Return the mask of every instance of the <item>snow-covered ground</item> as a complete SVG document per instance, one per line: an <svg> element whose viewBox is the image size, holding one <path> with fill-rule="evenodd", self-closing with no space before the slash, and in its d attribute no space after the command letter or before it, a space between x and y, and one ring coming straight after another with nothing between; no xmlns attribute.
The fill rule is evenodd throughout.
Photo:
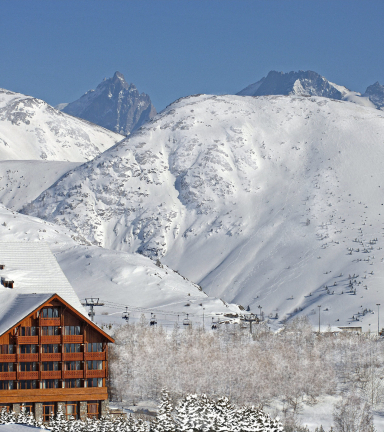
<svg viewBox="0 0 384 432"><path fill-rule="evenodd" d="M47 160L81 162L89 160L112 146L123 138L122 136L96 125L60 112L41 100L32 97L2 89L0 89L0 160Z"/></svg>
<svg viewBox="0 0 384 432"><path fill-rule="evenodd" d="M189 97L175 102L139 131L93 160L70 172L23 210L27 213L66 226L85 241L108 249L138 252L157 258L192 281L200 284L208 294L249 307L259 313L258 305L266 313L281 318L305 314L317 325L320 304L322 326L357 325L367 331L377 325L376 304L381 302L381 281L384 276L384 252L382 248L384 205L382 173L384 116L380 111L345 102L316 97L278 96L261 97L219 96L202 95Z"/></svg>

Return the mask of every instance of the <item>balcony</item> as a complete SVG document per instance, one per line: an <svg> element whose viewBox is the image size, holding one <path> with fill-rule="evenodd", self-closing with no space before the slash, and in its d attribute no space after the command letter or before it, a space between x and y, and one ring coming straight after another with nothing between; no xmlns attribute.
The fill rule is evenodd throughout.
<svg viewBox="0 0 384 432"><path fill-rule="evenodd" d="M83 343L83 335L64 335L63 338L63 343Z"/></svg>
<svg viewBox="0 0 384 432"><path fill-rule="evenodd" d="M16 354L0 354L0 362L16 362Z"/></svg>
<svg viewBox="0 0 384 432"><path fill-rule="evenodd" d="M26 354L18 354L17 359L18 362L36 362L40 359L38 359L39 354L37 353L28 353Z"/></svg>
<svg viewBox="0 0 384 432"><path fill-rule="evenodd" d="M22 372L18 372L17 375L17 379L20 380L35 380L39 379L39 372L37 371L24 371Z"/></svg>
<svg viewBox="0 0 384 432"><path fill-rule="evenodd" d="M41 327L44 326L54 326L58 327L61 325L61 321L60 318L40 318L39 324Z"/></svg>
<svg viewBox="0 0 384 432"><path fill-rule="evenodd" d="M41 361L61 361L61 353L42 353L41 356Z"/></svg>
<svg viewBox="0 0 384 432"><path fill-rule="evenodd" d="M63 361L74 361L83 360L83 358L84 356L82 352L78 353L64 353L63 356Z"/></svg>
<svg viewBox="0 0 384 432"><path fill-rule="evenodd" d="M63 371L63 379L70 379L83 378L84 376L84 371L82 370L67 370Z"/></svg>
<svg viewBox="0 0 384 432"><path fill-rule="evenodd" d="M62 372L60 371L41 371L41 379L61 379L62 375Z"/></svg>
<svg viewBox="0 0 384 432"><path fill-rule="evenodd" d="M103 368L103 370L87 370L86 373L86 378L103 378L106 376L106 372Z"/></svg>
<svg viewBox="0 0 384 432"><path fill-rule="evenodd" d="M0 372L0 380L16 380L16 372Z"/></svg>
<svg viewBox="0 0 384 432"><path fill-rule="evenodd" d="M60 344L61 342L61 336L59 335L42 335L41 338L41 344Z"/></svg>
<svg viewBox="0 0 384 432"><path fill-rule="evenodd" d="M16 342L19 344L38 344L38 336L16 336Z"/></svg>
<svg viewBox="0 0 384 432"><path fill-rule="evenodd" d="M88 353L84 353L85 360L105 360L106 358L105 352L86 352Z"/></svg>

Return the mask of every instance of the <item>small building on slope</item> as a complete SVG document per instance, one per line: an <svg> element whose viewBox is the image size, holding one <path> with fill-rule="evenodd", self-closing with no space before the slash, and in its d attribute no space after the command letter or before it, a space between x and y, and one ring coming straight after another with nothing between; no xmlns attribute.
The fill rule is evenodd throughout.
<svg viewBox="0 0 384 432"><path fill-rule="evenodd" d="M108 413L108 396L106 382L108 375L108 343L114 342L112 338L89 319L75 292L69 283L47 245L39 243L15 243L0 243L0 407L19 412L21 404L25 405L27 412L32 412L38 420L49 421L49 416L61 407L67 418L99 417Z"/></svg>

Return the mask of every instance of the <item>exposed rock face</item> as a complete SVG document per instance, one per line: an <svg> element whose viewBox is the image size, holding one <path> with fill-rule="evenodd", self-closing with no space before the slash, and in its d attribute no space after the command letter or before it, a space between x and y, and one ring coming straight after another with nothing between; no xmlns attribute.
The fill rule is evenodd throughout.
<svg viewBox="0 0 384 432"><path fill-rule="evenodd" d="M379 109L382 109L384 106L384 86L379 84L379 82L376 82L375 84L368 86L364 95L364 96L368 97L373 104Z"/></svg>
<svg viewBox="0 0 384 432"><path fill-rule="evenodd" d="M138 92L137 88L132 84L128 84L121 73L116 72L112 78L106 79L94 90L87 91L80 99L66 105L61 103L57 108L63 106L62 111L66 113L89 121L121 134L128 135L133 131L141 126L156 115L156 110L147 94Z"/></svg>
<svg viewBox="0 0 384 432"><path fill-rule="evenodd" d="M317 73L312 71L302 71L285 73L274 71L270 71L267 76L256 83L250 85L238 93L238 95L247 96L282 95L319 96L341 100L348 90L344 87L335 85Z"/></svg>

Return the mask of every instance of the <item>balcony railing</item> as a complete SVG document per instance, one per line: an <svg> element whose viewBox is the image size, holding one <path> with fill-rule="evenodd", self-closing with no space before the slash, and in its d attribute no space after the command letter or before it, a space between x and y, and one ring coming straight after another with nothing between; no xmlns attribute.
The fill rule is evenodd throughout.
<svg viewBox="0 0 384 432"><path fill-rule="evenodd" d="M18 354L17 357L17 361L20 362L34 362L38 361L38 353L29 353L25 354Z"/></svg>
<svg viewBox="0 0 384 432"><path fill-rule="evenodd" d="M42 353L41 356L41 361L61 361L61 353Z"/></svg>
<svg viewBox="0 0 384 432"><path fill-rule="evenodd" d="M0 362L16 362L16 354L0 354Z"/></svg>
<svg viewBox="0 0 384 432"><path fill-rule="evenodd" d="M74 361L83 360L83 358L84 356L82 352L78 353L64 353L63 356L63 361Z"/></svg>
<svg viewBox="0 0 384 432"><path fill-rule="evenodd" d="M57 327L61 325L61 321L60 318L40 318L39 325L42 326L57 326Z"/></svg>
<svg viewBox="0 0 384 432"><path fill-rule="evenodd" d="M16 339L17 343L22 344L38 344L38 336L16 336Z"/></svg>
<svg viewBox="0 0 384 432"><path fill-rule="evenodd" d="M39 372L37 371L21 371L17 373L17 379L22 380L35 380L39 379Z"/></svg>
<svg viewBox="0 0 384 432"><path fill-rule="evenodd" d="M86 373L86 378L104 378L106 375L106 371L104 370L87 370Z"/></svg>
<svg viewBox="0 0 384 432"><path fill-rule="evenodd" d="M61 336L59 335L42 335L41 338L41 344L60 344L61 342Z"/></svg>
<svg viewBox="0 0 384 432"><path fill-rule="evenodd" d="M16 373L15 371L13 372L0 372L0 380L16 380Z"/></svg>
<svg viewBox="0 0 384 432"><path fill-rule="evenodd" d="M83 343L83 335L64 335L63 338L63 343Z"/></svg>
<svg viewBox="0 0 384 432"><path fill-rule="evenodd" d="M67 379L82 378L84 377L84 371L82 370L67 370L63 371L63 379Z"/></svg>
<svg viewBox="0 0 384 432"><path fill-rule="evenodd" d="M41 379L61 379L62 375L62 371L41 371Z"/></svg>
<svg viewBox="0 0 384 432"><path fill-rule="evenodd" d="M87 352L85 353L84 354L85 360L105 360L106 357L106 353L104 352Z"/></svg>

